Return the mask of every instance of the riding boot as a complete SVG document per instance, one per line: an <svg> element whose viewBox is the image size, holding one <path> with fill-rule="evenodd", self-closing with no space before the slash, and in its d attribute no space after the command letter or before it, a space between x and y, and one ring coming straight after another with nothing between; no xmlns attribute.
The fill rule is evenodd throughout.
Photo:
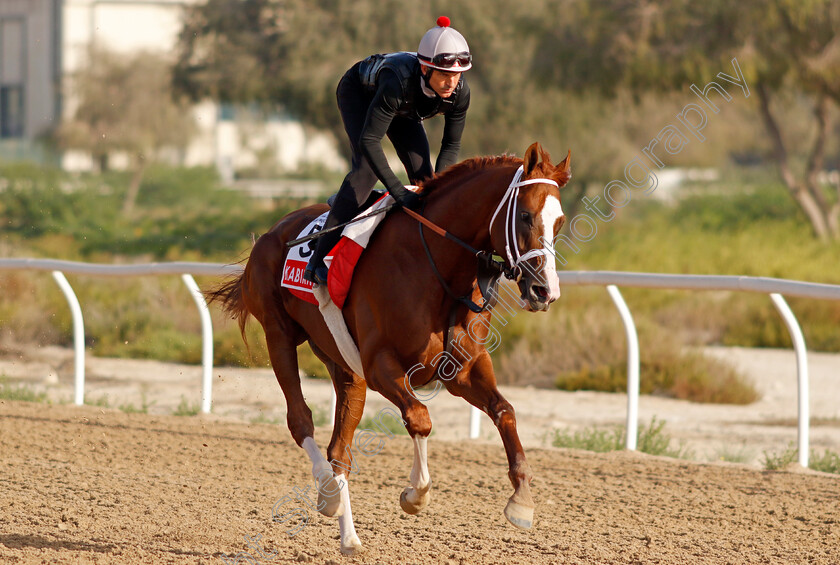
<svg viewBox="0 0 840 565"><path fill-rule="evenodd" d="M317 238L317 244L303 274L303 278L316 284L326 284L327 278L327 268L324 262L324 258L338 242L341 236L341 230L336 230L325 234Z"/></svg>
<svg viewBox="0 0 840 565"><path fill-rule="evenodd" d="M359 212L359 200L364 201L370 193L370 189L362 192L361 196L357 196L356 191L350 181L352 172L345 179L338 191L330 200L331 209L322 229L326 230L350 220ZM327 269L323 262L324 258L340 240L342 230L336 229L317 238L317 245L303 274L303 278L316 284L326 284L327 274Z"/></svg>

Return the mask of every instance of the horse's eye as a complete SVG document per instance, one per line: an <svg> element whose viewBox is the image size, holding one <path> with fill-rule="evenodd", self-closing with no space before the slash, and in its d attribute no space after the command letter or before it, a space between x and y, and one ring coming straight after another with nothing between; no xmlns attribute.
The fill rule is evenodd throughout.
<svg viewBox="0 0 840 565"><path fill-rule="evenodd" d="M520 217L523 222L529 223L531 219L531 216L529 212L525 211L524 211L520 213Z"/></svg>

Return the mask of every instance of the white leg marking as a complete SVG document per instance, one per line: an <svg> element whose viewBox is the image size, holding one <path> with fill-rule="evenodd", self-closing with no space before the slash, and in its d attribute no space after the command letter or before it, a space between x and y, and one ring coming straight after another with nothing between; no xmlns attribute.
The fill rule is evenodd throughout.
<svg viewBox="0 0 840 565"><path fill-rule="evenodd" d="M345 490L346 481L337 481L330 464L321 453L317 445L312 437L308 437L303 440L302 446L312 462L312 474L316 481L318 493L318 508L321 513L327 516L341 516L344 511L340 491Z"/></svg>
<svg viewBox="0 0 840 565"><path fill-rule="evenodd" d="M427 488L430 482L430 475L428 470L427 457L427 437L416 436L412 438L414 446L414 457L412 470L410 474L410 481L413 487L418 490L423 490Z"/></svg>
<svg viewBox="0 0 840 565"><path fill-rule="evenodd" d="M331 467L329 463L320 451L316 443L312 437L306 437L302 444L303 449L305 450L313 465L312 470L313 477L317 480L320 474L326 470L331 470Z"/></svg>
<svg viewBox="0 0 840 565"><path fill-rule="evenodd" d="M553 241L553 231L555 222L563 215L562 207L558 199L552 195L548 195L540 214L543 226L543 241L549 242ZM549 300L557 300L560 296L560 292L559 277L557 276L555 263L551 259L555 256L551 253L546 255L545 265L542 274L548 284Z"/></svg>
<svg viewBox="0 0 840 565"><path fill-rule="evenodd" d="M427 463L427 437L414 436L412 440L414 444L414 459L410 477L411 486L405 488L400 497L400 504L404 511L410 514L416 514L428 504L430 497L430 476Z"/></svg>
<svg viewBox="0 0 840 565"><path fill-rule="evenodd" d="M353 520L349 492L349 485L346 485L346 480L344 474L340 474L335 477L341 483L345 483L345 485L341 490L341 499L344 509L344 513L338 518L340 533L341 553L351 555L355 554L362 549L362 545L357 535Z"/></svg>

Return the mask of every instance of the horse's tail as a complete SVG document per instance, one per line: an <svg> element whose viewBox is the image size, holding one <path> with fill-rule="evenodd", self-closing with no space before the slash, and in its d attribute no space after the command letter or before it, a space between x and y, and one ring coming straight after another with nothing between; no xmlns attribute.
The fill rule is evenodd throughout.
<svg viewBox="0 0 840 565"><path fill-rule="evenodd" d="M248 309L243 296L243 288L245 283L246 271L243 271L240 275L227 280L217 287L203 292L208 304L218 300L221 303L222 309L230 318L237 321L243 341L247 344L247 340L245 332L245 328L248 317L251 313Z"/></svg>

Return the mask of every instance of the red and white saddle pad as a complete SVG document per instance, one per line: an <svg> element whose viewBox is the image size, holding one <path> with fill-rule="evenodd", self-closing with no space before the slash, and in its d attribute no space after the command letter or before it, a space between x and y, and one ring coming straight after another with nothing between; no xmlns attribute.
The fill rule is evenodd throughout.
<svg viewBox="0 0 840 565"><path fill-rule="evenodd" d="M353 271L376 228L384 218L386 213L374 215L349 225L343 230L341 239L325 258L325 264L329 267L327 287L331 298L338 308L342 308L351 286ZM307 241L294 247L289 251L284 265L281 286L288 288L292 294L317 306L318 302L314 295L311 283L303 278L303 273L312 253ZM326 212L308 224L298 237L304 237L322 229L327 217ZM363 211L360 215L365 215L394 203L391 195L385 195L369 208Z"/></svg>
<svg viewBox="0 0 840 565"><path fill-rule="evenodd" d="M304 300L317 305L318 303L314 296L312 289L313 284L302 277L313 251L310 247L308 241L292 247L288 253L284 265L281 286L288 288L292 294ZM298 238L304 237L321 230L328 215L327 211L310 222L298 236Z"/></svg>

